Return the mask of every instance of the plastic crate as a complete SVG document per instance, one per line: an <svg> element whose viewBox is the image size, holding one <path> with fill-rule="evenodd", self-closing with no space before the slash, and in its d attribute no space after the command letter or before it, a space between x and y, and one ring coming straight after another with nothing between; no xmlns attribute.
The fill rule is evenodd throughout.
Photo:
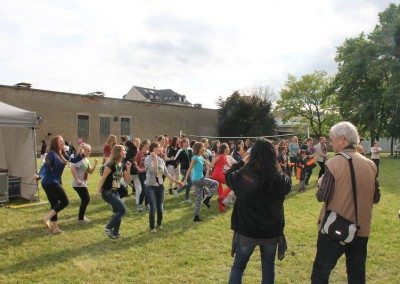
<svg viewBox="0 0 400 284"><path fill-rule="evenodd" d="M21 184L21 179L22 178L18 177L9 176L8 180L8 196L11 197L21 196L21 192L20 188Z"/></svg>

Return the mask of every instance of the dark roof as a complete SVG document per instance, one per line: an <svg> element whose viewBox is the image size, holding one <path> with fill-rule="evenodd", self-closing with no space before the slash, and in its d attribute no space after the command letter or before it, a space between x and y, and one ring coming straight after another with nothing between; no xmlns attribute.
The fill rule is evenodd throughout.
<svg viewBox="0 0 400 284"><path fill-rule="evenodd" d="M191 103L187 101L186 100L186 96L182 95L181 95L170 89L159 90L134 86L142 95L151 101L158 102L170 103L174 103L186 105L191 105ZM183 97L184 101L179 100Z"/></svg>

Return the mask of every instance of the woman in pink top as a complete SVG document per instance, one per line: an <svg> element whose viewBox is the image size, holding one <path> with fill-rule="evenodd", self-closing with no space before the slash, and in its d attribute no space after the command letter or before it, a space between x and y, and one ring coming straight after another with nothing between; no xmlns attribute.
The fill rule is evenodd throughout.
<svg viewBox="0 0 400 284"><path fill-rule="evenodd" d="M214 168L212 174L212 179L217 181L219 182L218 193L219 209L220 213L225 212L225 206L223 202L226 196L231 192L231 188L226 188L225 192L222 185L225 184L225 179L224 166L231 167L231 165L227 159L227 155L229 155L230 151L229 147L226 143L222 143L219 149L218 154L212 163L212 164Z"/></svg>

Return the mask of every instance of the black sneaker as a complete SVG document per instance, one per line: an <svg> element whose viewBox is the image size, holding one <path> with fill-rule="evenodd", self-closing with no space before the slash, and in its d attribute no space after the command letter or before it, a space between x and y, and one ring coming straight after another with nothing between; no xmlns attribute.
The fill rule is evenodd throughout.
<svg viewBox="0 0 400 284"><path fill-rule="evenodd" d="M195 215L193 221L194 222L201 222L202 221L198 215Z"/></svg>
<svg viewBox="0 0 400 284"><path fill-rule="evenodd" d="M107 236L111 238L113 237L113 234L112 229L104 228L104 230Z"/></svg>
<svg viewBox="0 0 400 284"><path fill-rule="evenodd" d="M211 207L209 203L210 203L211 197L209 196L205 198L204 198L203 202L208 209L211 209Z"/></svg>

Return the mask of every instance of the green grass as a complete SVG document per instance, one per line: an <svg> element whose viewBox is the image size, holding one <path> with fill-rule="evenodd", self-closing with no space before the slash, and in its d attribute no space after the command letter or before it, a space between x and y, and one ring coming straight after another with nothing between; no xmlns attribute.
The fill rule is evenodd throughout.
<svg viewBox="0 0 400 284"><path fill-rule="evenodd" d="M112 214L110 208L95 192L98 176L97 172L90 176L91 201L86 214L93 222L86 226L80 226L76 221L79 204L79 198L71 186L71 176L69 168L65 169L63 180L71 204L59 214L60 228L65 230L65 234L54 236L48 235L40 218L49 210L49 204L45 205L14 209L4 206L0 208L2 219L0 230L0 283L26 282L49 283L59 282L72 283L106 283L110 282L131 283L226 283L233 260L230 256L232 232L230 228L230 213L219 215L215 198L213 198L211 212L203 207L201 213L204 222L198 224L192 222L193 214L192 206L184 204L182 195L179 199L166 195L165 206L164 229L156 234L148 234L148 216L145 212L139 213L135 211L133 198L129 197L126 202L128 213L123 219L121 227L122 239L117 241L108 239L102 229ZM400 177L400 161L385 157L381 161L381 184L382 200L374 209L372 230L368 246L367 277L368 283L399 283L400 221L396 214L400 207L399 189ZM312 186L303 194L297 194L297 181L285 202L286 232L289 248L284 261L276 261L276 283L309 283L312 265L315 254L317 233L316 221L321 205L315 198L315 179L319 169L317 166L311 181ZM261 274L260 252L256 250L251 259L245 272L244 283L259 283ZM333 283L346 282L345 259L341 258L331 277ZM42 189L40 195L42 200L47 200Z"/></svg>

